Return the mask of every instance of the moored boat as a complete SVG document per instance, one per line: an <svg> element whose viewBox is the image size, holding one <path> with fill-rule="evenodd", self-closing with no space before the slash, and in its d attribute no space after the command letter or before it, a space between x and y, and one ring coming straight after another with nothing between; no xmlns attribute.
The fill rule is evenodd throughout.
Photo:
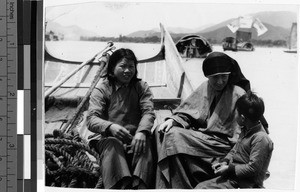
<svg viewBox="0 0 300 192"><path fill-rule="evenodd" d="M205 58L211 51L212 53L212 46L209 42L208 40L201 36L197 35L187 35L183 37L176 43L176 47L178 51L182 57L191 58Z"/></svg>
<svg viewBox="0 0 300 192"><path fill-rule="evenodd" d="M223 50L225 51L229 50L234 51L254 51L254 46L251 42L247 41L238 41L236 38L232 37L227 37L223 39L222 44Z"/></svg>
<svg viewBox="0 0 300 192"><path fill-rule="evenodd" d="M237 43L237 49L240 51L254 51L254 47L252 43L250 42L240 42L242 43Z"/></svg>
<svg viewBox="0 0 300 192"><path fill-rule="evenodd" d="M251 16L241 16L234 20L226 26L233 32L231 33L236 33L236 37L226 37L223 41L222 45L224 51L228 50L237 51L254 51L254 45L251 43L252 33L251 29L254 28L256 29L257 33L258 36L262 35L268 31L268 30L264 25L258 18L254 18Z"/></svg>

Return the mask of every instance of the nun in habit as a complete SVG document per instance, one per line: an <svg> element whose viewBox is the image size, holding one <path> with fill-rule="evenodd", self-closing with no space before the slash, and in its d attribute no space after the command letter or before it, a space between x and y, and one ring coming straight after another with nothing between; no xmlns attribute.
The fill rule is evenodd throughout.
<svg viewBox="0 0 300 192"><path fill-rule="evenodd" d="M238 98L243 95L245 91L250 90L250 83L243 75L237 62L226 54L219 52L213 52L207 56L202 65L203 73L209 79L204 82L184 101L176 108L171 116L165 119L165 122L156 127L155 134L158 161L156 175L156 189L169 188L175 188L188 189L193 188L200 182L215 177L211 167L212 163L218 159L224 157L230 150L236 142L240 132L240 128L236 121L237 113L235 109L235 104ZM266 121L261 122L267 127Z"/></svg>

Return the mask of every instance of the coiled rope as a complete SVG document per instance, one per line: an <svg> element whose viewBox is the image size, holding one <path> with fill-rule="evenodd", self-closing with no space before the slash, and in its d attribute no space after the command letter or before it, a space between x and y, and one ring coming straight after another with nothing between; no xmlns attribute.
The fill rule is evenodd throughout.
<svg viewBox="0 0 300 192"><path fill-rule="evenodd" d="M69 134L65 134L60 131L62 130L54 130L54 135L47 134L45 141L46 182L46 186L64 187L81 188L103 188L103 185L100 166L101 165L99 155L96 151L88 146L88 145L81 141L80 137L73 133L73 137ZM88 155L94 157L96 161L92 161Z"/></svg>

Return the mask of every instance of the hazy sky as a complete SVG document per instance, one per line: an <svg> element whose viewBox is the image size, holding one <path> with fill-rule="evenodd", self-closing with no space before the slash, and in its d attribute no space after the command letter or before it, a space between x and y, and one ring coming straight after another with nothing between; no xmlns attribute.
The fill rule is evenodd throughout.
<svg viewBox="0 0 300 192"><path fill-rule="evenodd" d="M294 3L297 1L291 1L287 0L283 1L265 1L261 0L255 1L204 1L200 0L192 1L168 1L164 0L156 1L102 1L72 0L45 0L44 4L46 8L45 17L45 21L50 22L56 22L66 26L71 25L77 25L87 30L92 31L102 36L113 36L126 35L134 31L141 30L147 30L159 27L159 23L163 24L167 27L180 27L193 29L221 22L227 19L234 18L252 13L264 11L286 11L299 12L299 3Z"/></svg>

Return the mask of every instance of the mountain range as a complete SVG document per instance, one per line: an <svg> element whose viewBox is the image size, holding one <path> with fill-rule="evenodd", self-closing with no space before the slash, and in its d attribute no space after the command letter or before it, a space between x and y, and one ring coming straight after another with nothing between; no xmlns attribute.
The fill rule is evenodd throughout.
<svg viewBox="0 0 300 192"><path fill-rule="evenodd" d="M292 12L284 11L278 11L274 12L260 12L249 15L255 18L259 18L261 22L265 25L268 30L266 33L258 37L255 29L251 29L252 33L252 39L261 40L286 40L289 35L292 23L297 21L297 14ZM217 24L211 25L206 27L199 30L195 29L177 28L167 28L173 38L179 37L188 34L193 34L200 35L208 39L212 39L218 42L222 41L226 37L235 37L235 33L232 33L226 25L230 23L237 18L232 18ZM126 36L130 37L143 37L156 36L160 37L160 33L158 29L151 29L153 30L142 31L138 31L131 33Z"/></svg>
<svg viewBox="0 0 300 192"><path fill-rule="evenodd" d="M290 29L293 22L297 22L297 14L292 12L284 11L275 11L271 12L260 12L249 15L259 19L267 28L269 30L264 34L259 37L253 28L252 39L261 40L286 40L289 35ZM235 37L235 34L231 32L227 26L230 23L237 18L233 18L224 21L217 24L212 24L204 26L198 27L196 25L194 29L183 28L179 27L171 27L165 26L168 30L172 37L181 37L187 34L193 34L200 35L208 39L213 40L219 42L226 37L230 36ZM62 26L57 23L53 22L47 24L47 31L51 30L64 35L64 40L79 40L80 36L90 37L95 36L99 36L99 34L85 30L79 27L74 25L70 26ZM160 37L160 31L157 27L156 29L142 30L133 32L123 36L132 37L148 37L155 36Z"/></svg>

